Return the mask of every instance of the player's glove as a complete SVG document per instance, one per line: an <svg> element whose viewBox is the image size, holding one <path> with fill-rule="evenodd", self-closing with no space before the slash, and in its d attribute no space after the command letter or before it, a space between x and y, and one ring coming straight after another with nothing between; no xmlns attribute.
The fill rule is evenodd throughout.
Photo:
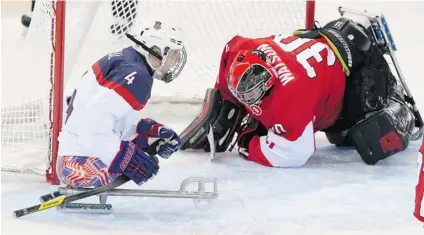
<svg viewBox="0 0 424 235"><path fill-rule="evenodd" d="M125 175L137 184L140 185L150 179L155 175L156 175L159 169L158 160L155 156L150 156L141 149L136 146L133 142L127 141L122 141L120 147L119 151L112 162L109 168L109 173L121 174Z"/></svg>
<svg viewBox="0 0 424 235"><path fill-rule="evenodd" d="M136 137L136 141L137 145L148 153L152 155L158 154L161 158L168 158L180 148L181 144L181 140L179 136L171 129L166 127L162 124L148 118L140 120L137 126L137 130L138 136Z"/></svg>
<svg viewBox="0 0 424 235"><path fill-rule="evenodd" d="M249 143L251 139L255 136L259 136L266 135L267 131L265 127L256 120L252 118L248 118L247 123L243 125L242 124L241 130L242 130L240 134L238 135L237 139L238 151L241 156L247 159L249 156Z"/></svg>

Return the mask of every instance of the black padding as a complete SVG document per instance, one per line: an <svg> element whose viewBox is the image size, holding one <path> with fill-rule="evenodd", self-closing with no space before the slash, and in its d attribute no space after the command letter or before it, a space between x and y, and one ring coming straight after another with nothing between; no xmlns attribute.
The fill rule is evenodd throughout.
<svg viewBox="0 0 424 235"><path fill-rule="evenodd" d="M326 24L323 28L326 29L333 29L338 31L358 50L362 52L366 52L370 49L372 42L370 38L367 34L365 29L350 19L342 17L336 20L330 22Z"/></svg>
<svg viewBox="0 0 424 235"><path fill-rule="evenodd" d="M213 126L214 137L216 144L216 152L222 152L226 151L229 145L233 139L235 132L239 130L240 124L242 120L245 115L245 111L243 107L229 101L224 101L219 115Z"/></svg>
<svg viewBox="0 0 424 235"><path fill-rule="evenodd" d="M370 165L374 165L380 160L384 159L406 149L409 143L414 125L414 118L406 105L399 101L392 98L388 107L379 111L374 115L365 119L354 126L350 129L349 134L357 151L365 163Z"/></svg>
<svg viewBox="0 0 424 235"><path fill-rule="evenodd" d="M196 117L184 131L180 135L182 142L181 150L190 149L200 149L204 148L208 145L207 136L210 126L214 124L221 110L222 106L222 101L221 96L218 90L214 89L207 89L203 105L199 113Z"/></svg>
<svg viewBox="0 0 424 235"><path fill-rule="evenodd" d="M339 119L330 127L324 130L326 132L336 132L348 129L361 120L364 119L367 114L381 110L387 107L390 99L394 95L397 84L396 80L391 71L381 51L377 47L372 46L369 51L369 56L365 57L363 66L356 70L352 71L351 76L346 81L345 90L343 100L343 108Z"/></svg>
<svg viewBox="0 0 424 235"><path fill-rule="evenodd" d="M300 33L295 33L295 35L301 38L309 38L313 39L320 38L324 35L331 43L334 51L339 54L338 58L343 61L349 71L344 71L349 75L355 70L359 68L363 65L364 57L369 50L372 44L371 40L368 36L364 28L353 21L343 17L328 23L322 28L316 28L312 30Z"/></svg>

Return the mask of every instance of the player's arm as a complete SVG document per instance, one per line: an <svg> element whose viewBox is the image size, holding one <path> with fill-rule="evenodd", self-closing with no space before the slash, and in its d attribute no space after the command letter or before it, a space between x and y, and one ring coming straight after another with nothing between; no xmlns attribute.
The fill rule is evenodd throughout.
<svg viewBox="0 0 424 235"><path fill-rule="evenodd" d="M286 130L284 126L278 123L268 130L266 128L256 121L252 121L243 131L238 138L239 153L248 160L253 161L265 166L274 167L299 167L305 164L306 162L315 151L315 144L313 122L311 119L310 121L303 129L293 130Z"/></svg>

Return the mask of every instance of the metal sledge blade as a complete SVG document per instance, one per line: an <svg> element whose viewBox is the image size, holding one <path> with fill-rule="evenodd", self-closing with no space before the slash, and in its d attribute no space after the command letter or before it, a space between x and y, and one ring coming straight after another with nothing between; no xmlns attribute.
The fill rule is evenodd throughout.
<svg viewBox="0 0 424 235"><path fill-rule="evenodd" d="M60 206L63 204L69 203L74 201L79 200L100 194L110 189L118 187L123 184L124 184L130 180L126 175L121 175L109 183L105 185L92 189L88 189L84 192L79 194L74 195L65 197L59 197L49 201L36 205L13 211L14 216L19 218L20 217L45 210Z"/></svg>
<svg viewBox="0 0 424 235"><path fill-rule="evenodd" d="M113 212L112 209L112 205L110 204L101 204L81 203L66 203L57 207L57 210L61 212L72 213L80 213L101 214L110 214Z"/></svg>
<svg viewBox="0 0 424 235"><path fill-rule="evenodd" d="M210 208L212 203L212 199L215 199L219 197L217 180L216 178L196 177L191 177L186 179L182 182L178 191L166 190L152 190L112 189L97 195L100 199L101 204L91 204L99 210L90 210L89 213L95 213L91 211L102 211L98 208L106 207L110 204L104 204L107 196L116 196L139 197L150 197L173 198L181 198L192 199L196 208L200 210L206 210ZM90 190L81 188L75 189L63 187L59 187L59 191L67 196L78 194ZM212 188L210 191L206 189L207 184L211 184ZM197 186L195 190L190 190L191 185ZM90 204L79 204L83 207ZM71 207L77 207L76 205L71 205ZM75 209L70 211L76 211L77 208L72 208Z"/></svg>
<svg viewBox="0 0 424 235"><path fill-rule="evenodd" d="M104 195L111 196L118 196L141 197L152 197L175 198L180 198L203 199L213 199L218 198L219 194L218 192L217 179L213 178L199 177L191 177L186 179L182 182L178 191L168 190L148 190L126 189L112 189L98 195L100 196ZM73 189L64 187L60 187L59 191L65 195L72 195L82 193L91 189L82 189L84 188ZM211 183L214 189L210 191L206 191L206 184ZM189 190L189 186L194 185L192 184L197 184L197 190L191 191Z"/></svg>

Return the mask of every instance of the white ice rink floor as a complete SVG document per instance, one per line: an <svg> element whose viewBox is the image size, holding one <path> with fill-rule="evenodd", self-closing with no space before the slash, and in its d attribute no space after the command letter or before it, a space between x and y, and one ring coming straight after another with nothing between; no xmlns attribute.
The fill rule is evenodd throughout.
<svg viewBox="0 0 424 235"><path fill-rule="evenodd" d="M420 142L412 142L406 151L382 161L375 166L366 166L354 150L336 148L326 143L322 136L318 136L317 152L307 163L305 167L298 169L276 169L266 168L243 160L234 153L218 154L214 163L207 162L208 154L190 152L178 153L169 160L161 160L161 167L159 175L144 185L142 189L162 189L177 190L181 181L189 176L206 176L218 178L220 196L207 211L196 210L191 200L183 199L141 198L109 198L109 202L113 204L115 213L111 215L88 215L62 214L53 209L16 219L12 215L13 210L39 203L38 196L52 191L56 188L46 184L43 177L1 172L1 233L7 235L21 234L42 235L69 235L74 234L101 235L124 234L128 235L183 234L201 235L205 234L236 235L240 234L253 235L293 235L297 234L330 235L411 235L424 234L424 230L412 215L417 171L416 166L417 152ZM328 17L326 6L346 5L367 8L371 11L377 9L386 14L399 49L399 60L420 108L424 111L424 96L420 90L424 86L421 70L423 61L424 47L421 42L424 37L424 27L419 24L424 22L424 2L372 3L368 8L366 2L358 3L324 3L317 6L317 17ZM152 116L178 131L182 130L194 116L162 115L172 108L167 104L150 107ZM19 11L5 14L2 8L2 51L9 45L3 42L16 43L20 38L9 39L10 35L15 35L9 23L19 28ZM183 106L172 110L196 112L195 108ZM2 67L8 56L2 53ZM135 188L131 183L128 187Z"/></svg>
<svg viewBox="0 0 424 235"><path fill-rule="evenodd" d="M353 150L342 150L323 144L319 147L317 152L302 169L275 169L265 168L238 158L236 154L219 154L214 163L207 162L209 155L194 153L179 153L168 160L162 160L160 174L141 188L146 189L164 189L177 190L181 181L188 176L206 176L219 178L219 198L213 202L212 208L206 211L197 210L189 199L137 198L110 198L109 202L114 205L115 215L78 215L62 214L53 209L15 220L11 212L16 209L38 203L38 197L55 189L43 183L43 177L2 173L2 234L69 234L76 232L83 234L111 234L115 233L138 234L322 234L420 234L424 231L412 216L414 188L416 177L416 150L419 144L413 143L407 151L381 162L376 166L365 166Z"/></svg>

